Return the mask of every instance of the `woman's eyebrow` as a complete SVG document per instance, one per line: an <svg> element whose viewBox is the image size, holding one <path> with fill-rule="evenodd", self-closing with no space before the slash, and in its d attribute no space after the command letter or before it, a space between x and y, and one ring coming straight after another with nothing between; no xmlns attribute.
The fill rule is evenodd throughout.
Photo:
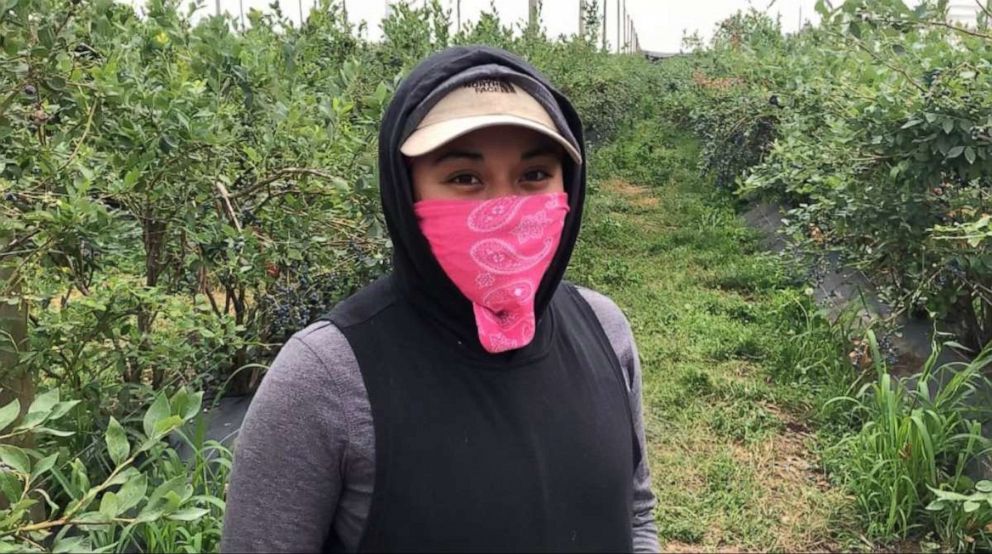
<svg viewBox="0 0 992 554"><path fill-rule="evenodd" d="M548 145L543 145L541 146L525 152L522 154L521 159L524 160L546 155L551 156L558 156L558 150L554 146Z"/></svg>
<svg viewBox="0 0 992 554"><path fill-rule="evenodd" d="M467 158L473 161L480 161L484 158L482 154L478 152L465 150L449 150L435 159L432 164L436 165L448 160L453 159Z"/></svg>

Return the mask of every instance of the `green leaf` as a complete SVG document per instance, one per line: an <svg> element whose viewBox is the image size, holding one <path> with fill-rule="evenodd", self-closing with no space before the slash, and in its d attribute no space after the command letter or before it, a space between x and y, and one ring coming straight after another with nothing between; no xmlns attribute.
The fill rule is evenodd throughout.
<svg viewBox="0 0 992 554"><path fill-rule="evenodd" d="M125 187L130 188L134 186L139 180L141 176L141 172L139 168L131 168L125 175L124 179L124 183Z"/></svg>
<svg viewBox="0 0 992 554"><path fill-rule="evenodd" d="M0 0L0 15L9 10L13 10L18 4L19 0Z"/></svg>
<svg viewBox="0 0 992 554"><path fill-rule="evenodd" d="M979 501L969 500L963 503L963 508L964 512L968 513L976 511L981 505Z"/></svg>
<svg viewBox="0 0 992 554"><path fill-rule="evenodd" d="M978 491L987 493L992 492L992 481L986 480L979 480L975 485L975 487Z"/></svg>
<svg viewBox="0 0 992 554"><path fill-rule="evenodd" d="M20 409L20 404L19 400L15 398L14 400L0 409L0 431L1 431L10 425L18 416Z"/></svg>
<svg viewBox="0 0 992 554"><path fill-rule="evenodd" d="M183 424L183 420L179 416L173 415L159 421L155 424L154 435L163 435L179 427Z"/></svg>
<svg viewBox="0 0 992 554"><path fill-rule="evenodd" d="M140 474L138 470L132 466L130 466L125 468L112 478L105 481L106 486L122 485L134 476Z"/></svg>
<svg viewBox="0 0 992 554"><path fill-rule="evenodd" d="M159 484L149 497L148 502L142 511L144 513L161 507L157 504L159 504L164 497L169 492L181 491L185 484L186 476L181 475Z"/></svg>
<svg viewBox="0 0 992 554"><path fill-rule="evenodd" d="M952 119L948 118L943 121L942 127L945 133L949 134L953 131L955 123Z"/></svg>
<svg viewBox="0 0 992 554"><path fill-rule="evenodd" d="M87 552L92 550L89 538L84 536L74 536L70 537L66 537L59 540L53 545L52 552L57 553Z"/></svg>
<svg viewBox="0 0 992 554"><path fill-rule="evenodd" d="M78 400L73 400L69 401L62 401L57 403L53 408L49 417L50 420L56 420L62 417L67 413L75 406L81 402Z"/></svg>
<svg viewBox="0 0 992 554"><path fill-rule="evenodd" d="M55 39L55 34L53 28L50 26L46 25L37 30L38 41L41 46L43 46L46 53L53 47Z"/></svg>
<svg viewBox="0 0 992 554"><path fill-rule="evenodd" d="M71 436L76 433L72 431L68 431L53 429L45 427L39 427L33 431L36 435L40 435L44 434L61 437L66 437Z"/></svg>
<svg viewBox="0 0 992 554"><path fill-rule="evenodd" d="M973 146L966 146L964 153L966 158L970 164L974 164L976 157L976 152Z"/></svg>
<svg viewBox="0 0 992 554"><path fill-rule="evenodd" d="M193 419L199 412L202 404L203 391L190 394L184 387L174 394L171 400L172 412L185 420ZM200 329L200 333L209 338L212 334L205 329Z"/></svg>
<svg viewBox="0 0 992 554"><path fill-rule="evenodd" d="M44 413L49 414L55 405L59 400L59 390L54 388L36 397L29 408L28 413Z"/></svg>
<svg viewBox="0 0 992 554"><path fill-rule="evenodd" d="M248 145L243 145L242 148L243 152L246 154L250 161L254 163L258 163L261 159L261 157L255 149Z"/></svg>
<svg viewBox="0 0 992 554"><path fill-rule="evenodd" d="M23 490L23 482L12 472L4 471L0 471L0 495L7 499L9 503L12 503L21 497Z"/></svg>
<svg viewBox="0 0 992 554"><path fill-rule="evenodd" d="M143 474L138 474L129 479L117 492L119 513L123 513L137 505L144 497L147 487L147 477Z"/></svg>
<svg viewBox="0 0 992 554"><path fill-rule="evenodd" d="M927 505L925 509L929 511L939 511L944 509L946 505L943 501L939 500L934 500Z"/></svg>
<svg viewBox="0 0 992 554"><path fill-rule="evenodd" d="M848 30L853 37L860 39L861 35L861 29L859 24L853 21L848 24Z"/></svg>
<svg viewBox="0 0 992 554"><path fill-rule="evenodd" d="M951 491L940 490L927 486L937 496L939 500L956 501L956 502L969 500L969 497L965 495Z"/></svg>
<svg viewBox="0 0 992 554"><path fill-rule="evenodd" d="M191 500L196 501L200 501L208 503L218 508L221 514L224 512L226 507L226 503L222 500L216 497L208 495L197 495L191 498Z"/></svg>
<svg viewBox="0 0 992 554"><path fill-rule="evenodd" d="M59 453L55 453L43 458L36 463L32 469L31 476L31 481L33 481L51 469L57 460Z"/></svg>
<svg viewBox="0 0 992 554"><path fill-rule="evenodd" d="M168 400L164 393L160 392L151 405L143 418L143 428L146 436L150 437L154 435L156 424L160 421L170 416L171 412Z"/></svg>
<svg viewBox="0 0 992 554"><path fill-rule="evenodd" d="M79 524L98 523L106 523L109 518L104 514L98 511L91 511L80 514L72 519L73 523Z"/></svg>
<svg viewBox="0 0 992 554"><path fill-rule="evenodd" d="M948 150L946 158L949 159L953 159L959 156L964 152L965 148L964 146L955 146Z"/></svg>
<svg viewBox="0 0 992 554"><path fill-rule="evenodd" d="M103 494L100 505L99 512L109 520L117 516L119 512L119 505L117 495L113 492L107 492Z"/></svg>
<svg viewBox="0 0 992 554"><path fill-rule="evenodd" d="M188 402L186 405L184 410L178 414L185 420L190 420L199 414L202 404L203 391L198 391L188 396Z"/></svg>
<svg viewBox="0 0 992 554"><path fill-rule="evenodd" d="M32 429L40 425L48 419L51 412L47 411L29 411L23 418L18 426L13 429L16 431Z"/></svg>
<svg viewBox="0 0 992 554"><path fill-rule="evenodd" d="M29 457L23 449L12 445L0 445L0 461L21 473L30 474L31 470L31 465Z"/></svg>
<svg viewBox="0 0 992 554"><path fill-rule="evenodd" d="M105 435L105 440L109 454L115 465L118 466L127 459L130 450L130 446L123 428L115 418L111 416Z"/></svg>
<svg viewBox="0 0 992 554"><path fill-rule="evenodd" d="M89 511L73 517L73 522L81 531L90 531L106 529L107 524L111 522L113 516L109 516L101 511ZM101 502L101 508L103 508L103 502ZM111 508L108 504L107 509Z"/></svg>
<svg viewBox="0 0 992 554"><path fill-rule="evenodd" d="M193 521L199 519L208 513L209 513L209 509L205 508L192 507L188 507L165 516L168 519L178 521Z"/></svg>
<svg viewBox="0 0 992 554"><path fill-rule="evenodd" d="M163 516L164 510L160 508L148 509L146 506L146 509L141 510L141 512L136 516L135 521L137 523L145 523L157 520Z"/></svg>
<svg viewBox="0 0 992 554"><path fill-rule="evenodd" d="M77 458L71 462L72 471L71 475L72 481L80 491L81 491L85 494L90 488L90 482L85 465Z"/></svg>
<svg viewBox="0 0 992 554"><path fill-rule="evenodd" d="M55 92L59 92L65 89L66 81L63 77L56 75L45 78L44 82L47 87Z"/></svg>

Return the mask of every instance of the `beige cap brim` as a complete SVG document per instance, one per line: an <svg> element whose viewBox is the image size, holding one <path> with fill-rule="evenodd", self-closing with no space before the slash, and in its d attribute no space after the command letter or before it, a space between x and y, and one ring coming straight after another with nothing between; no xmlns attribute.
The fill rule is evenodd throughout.
<svg viewBox="0 0 992 554"><path fill-rule="evenodd" d="M577 164L582 164L582 157L578 150L559 134L542 124L529 119L518 116L506 114L491 114L465 117L436 123L420 128L413 132L399 149L404 155L412 157L423 155L454 139L476 130L487 127L501 125L512 125L525 127L541 133L553 139L563 147Z"/></svg>

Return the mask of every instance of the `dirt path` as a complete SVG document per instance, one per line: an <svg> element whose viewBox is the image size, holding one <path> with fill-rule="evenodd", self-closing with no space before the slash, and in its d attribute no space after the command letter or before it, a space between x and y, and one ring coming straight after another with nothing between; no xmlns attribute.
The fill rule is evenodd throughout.
<svg viewBox="0 0 992 554"><path fill-rule="evenodd" d="M814 451L816 442L804 416L807 396L802 389L773 381L770 369L785 338L780 335L781 313L800 292L776 257L759 250L757 239L722 201L715 200L695 176L693 145L687 141L674 147L673 155L686 169L673 171L671 182L648 187L615 180L601 183L589 198L584 226L568 277L610 295L631 319L644 369L645 413L654 486L658 499L656 517L664 551L800 551L846 550L858 544L852 518L852 501L827 482Z"/></svg>

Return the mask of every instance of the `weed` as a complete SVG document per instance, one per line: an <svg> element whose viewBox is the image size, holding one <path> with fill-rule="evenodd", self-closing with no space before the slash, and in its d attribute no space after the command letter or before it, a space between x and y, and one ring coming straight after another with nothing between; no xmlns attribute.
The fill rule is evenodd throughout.
<svg viewBox="0 0 992 554"><path fill-rule="evenodd" d="M934 368L940 348L934 343L933 352L920 372L912 380L894 379L888 371L873 332L868 330L866 339L870 347L877 379L864 385L853 395L838 397L831 401L858 413L864 424L860 431L843 440L836 448L838 458L834 462L857 498L870 535L881 539L902 538L923 530L930 517L924 510L936 498L934 489L961 491L970 482L964 474L967 464L987 449L987 440L980 435L980 425L970 416L975 411L969 404L979 387L988 384L981 372L992 360L992 349L985 351L969 364L955 362ZM943 512L945 526L942 532L950 538L966 533L965 527L945 527L954 514L949 499Z"/></svg>

